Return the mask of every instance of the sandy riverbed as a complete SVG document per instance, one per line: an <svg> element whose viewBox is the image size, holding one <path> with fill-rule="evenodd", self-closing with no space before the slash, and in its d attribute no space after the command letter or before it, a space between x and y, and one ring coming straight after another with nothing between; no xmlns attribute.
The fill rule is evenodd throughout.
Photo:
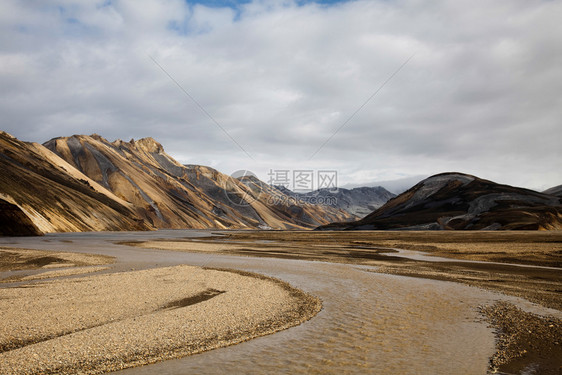
<svg viewBox="0 0 562 375"><path fill-rule="evenodd" d="M315 315L322 308L319 300L303 293L280 281L254 274L224 270L205 269L183 265L139 271L112 273L21 285L17 287L0 289L0 312L3 320L0 326L0 374L101 373L178 357L240 342L297 325Z"/></svg>
<svg viewBox="0 0 562 375"><path fill-rule="evenodd" d="M127 244L149 248L178 251L197 251L289 259L304 259L376 266L376 272L406 276L458 282L524 298L549 308L562 310L562 232L323 232L246 231L242 232L222 232L222 236L195 239L165 239L140 242L129 242ZM490 370L511 373L526 371L558 375L562 369L562 320L552 316L540 316L525 312L512 305L500 303L481 307L482 315L496 328L498 349L491 359ZM433 255L449 258L436 261L424 261L394 256L390 248L397 248L426 251ZM455 258L466 262L454 262ZM511 264L526 265L521 267Z"/></svg>
<svg viewBox="0 0 562 375"><path fill-rule="evenodd" d="M222 232L219 238L210 231L162 231L153 233L81 234L54 235L43 238L9 239L3 242L12 246L67 251L94 252L117 257L111 272L186 264L244 269L278 277L323 298L325 309L317 318L303 326L238 345L174 361L166 361L156 365L125 370L127 374L148 374L162 371L170 374L227 372L234 371L257 374L267 372L303 373L332 371L362 373L365 368L379 373L403 373L414 366L418 373L485 373L487 360L492 359L491 367L507 373L559 373L562 358L560 308L561 273L559 269L515 267L508 264L456 263L452 260L399 257L403 252L387 254L389 247L423 250L445 257L556 267L561 255L561 233L519 232L515 233L385 232L336 233L332 232ZM517 298L503 296L462 285L458 282L527 298L557 311L534 307ZM223 296L219 289L205 290L186 299L210 298L205 303ZM493 331L484 326L483 317L497 330L498 351L493 355ZM320 260L324 262L295 262L291 259ZM186 303L184 299L167 306L171 308ZM147 250L142 247L159 248L177 251ZM230 255L250 255L250 259ZM289 258L277 260L256 257ZM413 277L385 275L381 272ZM451 283L423 279L455 281ZM136 247L118 245L126 242Z"/></svg>
<svg viewBox="0 0 562 375"><path fill-rule="evenodd" d="M94 254L87 254L63 252L25 249L4 247L0 247L0 272L5 271L31 270L36 269L46 270L52 268L77 267L80 266L96 266L114 263L114 257Z"/></svg>

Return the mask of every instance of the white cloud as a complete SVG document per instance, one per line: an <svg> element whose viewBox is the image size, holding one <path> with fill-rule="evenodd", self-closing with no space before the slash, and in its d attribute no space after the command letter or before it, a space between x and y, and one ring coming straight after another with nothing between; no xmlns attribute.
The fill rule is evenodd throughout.
<svg viewBox="0 0 562 375"><path fill-rule="evenodd" d="M110 139L152 136L162 142L169 153L185 162L211 165L226 173L249 168L265 179L268 169L297 168L339 169L341 183L368 183L372 179L388 179L453 170L464 171L500 182L539 188L560 184L562 93L561 2L517 0L483 1L352 1L326 7L312 3L300 6L291 1L257 1L231 9L190 5L182 0L89 2L70 1L24 2L5 0L0 6L0 127L24 140L41 141L60 135L99 133ZM308 159L401 64L415 52L415 56L312 160ZM152 56L254 158L250 159L151 61Z"/></svg>

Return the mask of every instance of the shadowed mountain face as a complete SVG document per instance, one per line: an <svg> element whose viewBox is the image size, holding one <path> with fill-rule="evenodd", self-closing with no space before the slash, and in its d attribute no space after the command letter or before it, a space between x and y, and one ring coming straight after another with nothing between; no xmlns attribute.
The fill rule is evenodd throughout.
<svg viewBox="0 0 562 375"><path fill-rule="evenodd" d="M151 137L138 140L109 142L98 135L54 138L43 145L69 164L123 201L132 206L137 216L155 228L267 228L284 229L312 227L334 221L348 220L351 216L333 208L310 205L294 205L270 195L270 190L247 185L238 180L208 167L192 165L186 166L182 165L165 153L162 146Z"/></svg>
<svg viewBox="0 0 562 375"><path fill-rule="evenodd" d="M553 195L555 196L562 197L562 185L558 185L558 186L553 187L543 191L543 194Z"/></svg>
<svg viewBox="0 0 562 375"><path fill-rule="evenodd" d="M34 225L32 221L21 208L14 204L8 202L0 198L0 234L11 236L18 236L22 235L27 236L40 235L41 233L38 228Z"/></svg>
<svg viewBox="0 0 562 375"><path fill-rule="evenodd" d="M293 197L299 200L299 201L325 205L343 210L354 216L363 217L385 204L388 200L396 196L381 186L375 187L360 187L351 189L339 188L337 190L325 189L319 189L311 192L303 193L297 193L281 186L282 187L275 187L285 194Z"/></svg>
<svg viewBox="0 0 562 375"><path fill-rule="evenodd" d="M127 203L121 200L39 144L22 142L4 132L0 132L0 203L2 211L1 215L0 235L25 235L51 232L74 231L133 230L144 230L149 229Z"/></svg>
<svg viewBox="0 0 562 375"><path fill-rule="evenodd" d="M398 229L421 230L433 229L474 230L482 229L487 230L500 229L535 230L562 229L562 203L559 197L519 188L498 184L472 176L458 173L445 173L429 177L402 194L392 199L383 206L359 221L348 223L336 223L317 228L323 230L375 230Z"/></svg>

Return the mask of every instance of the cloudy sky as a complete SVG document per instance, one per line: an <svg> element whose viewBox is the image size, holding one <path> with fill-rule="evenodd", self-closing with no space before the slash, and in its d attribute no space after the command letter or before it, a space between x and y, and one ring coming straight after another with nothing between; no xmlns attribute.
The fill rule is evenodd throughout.
<svg viewBox="0 0 562 375"><path fill-rule="evenodd" d="M379 1L246 0L42 1L0 0L0 129L26 141L42 142L57 136L97 133L110 140L152 137L162 143L168 153L183 163L209 165L229 174L240 169L250 170L266 181L270 170L337 170L339 185L358 185L451 171L465 172L503 183L539 189L562 184L562 1L523 0Z"/></svg>

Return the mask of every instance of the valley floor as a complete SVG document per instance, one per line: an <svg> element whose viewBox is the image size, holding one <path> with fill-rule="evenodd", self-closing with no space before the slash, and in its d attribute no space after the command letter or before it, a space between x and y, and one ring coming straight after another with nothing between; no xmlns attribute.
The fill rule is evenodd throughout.
<svg viewBox="0 0 562 375"><path fill-rule="evenodd" d="M243 344L178 361L126 370L130 374L165 372L170 374L213 373L219 371L317 373L341 371L351 373L370 371L381 373L485 373L486 369L509 374L523 372L559 375L562 365L562 232L410 232L162 231L155 232L48 235L44 238L0 239L0 279L0 310L6 319L0 325L0 373L63 372L81 371L95 373L173 358L241 341L294 325L315 315L319 308L319 301L283 283L254 274L217 270L225 267L272 275L323 299L324 311L304 326ZM40 271L25 271L25 267L41 267ZM36 282L44 276L57 281ZM52 251L25 251L22 247ZM100 255L68 254L75 251Z"/></svg>
<svg viewBox="0 0 562 375"><path fill-rule="evenodd" d="M238 343L300 324L315 315L321 308L320 301L278 280L244 272L209 269L184 265L72 278L59 278L109 270L93 264L110 264L110 258L103 256L19 249L0 248L0 270L16 269L23 271L39 269L41 273L19 274L0 280L5 283L12 283L9 288L0 288L0 374L48 374L103 373L179 357ZM26 282L42 279L52 279L47 282L30 284Z"/></svg>
<svg viewBox="0 0 562 375"><path fill-rule="evenodd" d="M515 231L482 232L400 231L329 232L291 231L242 231L238 232L220 232L221 236L203 239L161 240L127 243L134 246L179 251L201 251L250 256L313 260L356 264L376 267L371 271L411 277L458 282L523 298L546 307L562 311L562 232ZM517 373L522 369L540 368L540 373L550 373L558 375L562 370L562 320L552 317L543 317L523 311L508 303L498 303L492 306L480 307L481 312L496 329L498 336L498 350L491 360L491 367L506 373Z"/></svg>

